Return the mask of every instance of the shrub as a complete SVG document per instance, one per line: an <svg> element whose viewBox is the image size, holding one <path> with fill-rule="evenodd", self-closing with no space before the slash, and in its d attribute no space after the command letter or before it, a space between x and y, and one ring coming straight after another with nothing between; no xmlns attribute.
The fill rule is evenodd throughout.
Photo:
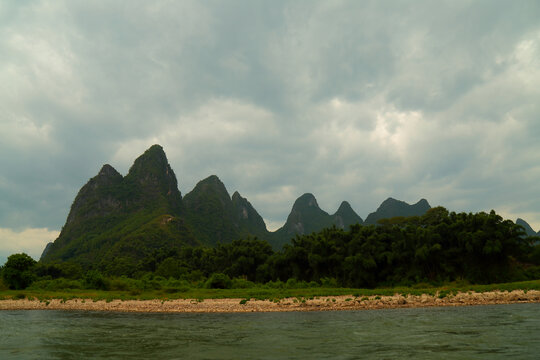
<svg viewBox="0 0 540 360"><path fill-rule="evenodd" d="M115 278L110 280L109 287L110 290L125 291L131 290L132 289L131 284L133 281L125 277L121 277L119 278Z"/></svg>
<svg viewBox="0 0 540 360"><path fill-rule="evenodd" d="M232 286L232 282L230 278L225 274L219 273L215 273L210 276L210 278L206 281L205 286L206 288L215 289L230 289Z"/></svg>
<svg viewBox="0 0 540 360"><path fill-rule="evenodd" d="M194 270L189 273L183 275L181 278L188 281L192 283L197 283L205 280L205 277L202 271L198 270Z"/></svg>
<svg viewBox="0 0 540 360"><path fill-rule="evenodd" d="M256 287L256 284L251 281L244 279L240 278L236 278L232 280L232 283L231 287L235 289L241 289L252 288Z"/></svg>
<svg viewBox="0 0 540 360"><path fill-rule="evenodd" d="M158 290L162 289L162 286L160 282L155 279L149 280L142 279L142 286L143 290Z"/></svg>
<svg viewBox="0 0 540 360"><path fill-rule="evenodd" d="M275 281L270 281L265 284L265 287L273 289L281 289L285 288L285 283L279 280Z"/></svg>
<svg viewBox="0 0 540 360"><path fill-rule="evenodd" d="M4 283L3 278L4 277L0 276L0 291L5 290L9 289L7 288L9 287L5 284Z"/></svg>
<svg viewBox="0 0 540 360"><path fill-rule="evenodd" d="M294 278L289 278L286 283L285 286L285 287L289 289L293 289L298 288L298 283L296 279Z"/></svg>
<svg viewBox="0 0 540 360"><path fill-rule="evenodd" d="M323 287L330 288L337 288L338 286L337 280L335 278L331 278L325 277L320 279L322 288Z"/></svg>
<svg viewBox="0 0 540 360"><path fill-rule="evenodd" d="M189 290L191 287L189 282L185 280L183 280L169 279L169 280L165 282L165 285L170 288L173 288L180 292L184 292Z"/></svg>
<svg viewBox="0 0 540 360"><path fill-rule="evenodd" d="M67 289L82 289L83 287L80 281L76 280L71 280L63 278L59 278L57 279L44 279L36 281L29 287L29 289L36 290L40 290L55 291Z"/></svg>
<svg viewBox="0 0 540 360"><path fill-rule="evenodd" d="M449 291L444 290L440 290L442 291L439 291L438 296L439 299L442 299L448 296L449 295Z"/></svg>
<svg viewBox="0 0 540 360"><path fill-rule="evenodd" d="M84 280L85 286L88 288L100 290L108 290L110 285L108 280L98 271L94 270L91 270L86 273Z"/></svg>

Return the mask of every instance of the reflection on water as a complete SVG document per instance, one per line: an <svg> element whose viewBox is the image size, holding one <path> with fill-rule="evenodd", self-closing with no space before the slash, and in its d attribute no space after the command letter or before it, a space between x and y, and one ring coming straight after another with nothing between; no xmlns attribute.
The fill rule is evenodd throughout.
<svg viewBox="0 0 540 360"><path fill-rule="evenodd" d="M501 358L537 359L540 352L540 304L504 305L448 308L398 309L364 311L226 314L147 314L39 311L0 311L0 359L93 358L118 358L141 359L155 358L178 359L304 359L308 358L325 359L394 359L398 357L413 357L417 359L443 358L448 359L492 359Z"/></svg>

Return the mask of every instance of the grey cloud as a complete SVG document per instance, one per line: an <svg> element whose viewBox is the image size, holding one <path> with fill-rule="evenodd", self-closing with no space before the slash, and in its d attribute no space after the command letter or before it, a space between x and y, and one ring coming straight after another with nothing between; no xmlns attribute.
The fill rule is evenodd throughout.
<svg viewBox="0 0 540 360"><path fill-rule="evenodd" d="M390 195L413 203L424 196L432 203L468 211L500 209L510 216L521 214L535 229L540 227L539 207L532 199L538 192L538 138L540 134L538 98L540 31L538 1L506 2L502 1L394 2L321 1L145 2L17 2L0 5L0 81L10 86L0 89L0 108L7 110L0 116L0 228L44 227L60 230L77 190L107 162L124 173L139 154L155 142L163 144L184 195L199 180L213 173L221 177L230 192L240 190L270 223L283 223L295 198L305 192L313 192L325 210L335 212L341 200L348 200L363 218Z"/></svg>

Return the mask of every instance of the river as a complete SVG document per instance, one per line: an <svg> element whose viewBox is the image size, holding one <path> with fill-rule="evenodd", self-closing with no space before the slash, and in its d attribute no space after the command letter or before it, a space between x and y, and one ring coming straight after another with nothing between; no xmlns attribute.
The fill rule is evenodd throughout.
<svg viewBox="0 0 540 360"><path fill-rule="evenodd" d="M0 311L0 359L75 359L86 358L153 359L388 359L405 358L428 359L538 359L540 352L540 304L516 304L508 305L321 312L215 314L169 314L60 311Z"/></svg>

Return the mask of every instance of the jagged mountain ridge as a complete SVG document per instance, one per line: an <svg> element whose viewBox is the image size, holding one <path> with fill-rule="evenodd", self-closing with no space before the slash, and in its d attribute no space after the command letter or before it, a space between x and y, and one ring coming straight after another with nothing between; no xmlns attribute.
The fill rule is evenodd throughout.
<svg viewBox="0 0 540 360"><path fill-rule="evenodd" d="M190 245L204 245L211 246L250 236L254 236L269 241L276 250L293 237L319 231L326 227L334 226L345 229L356 223L363 224L362 220L354 211L348 202L344 201L332 216L320 208L313 194L306 193L296 200L283 227L274 232L269 232L262 218L248 200L235 191L231 198L225 186L217 176L213 175L199 182L194 189L183 197L178 189L176 177L161 146L153 145L135 160L127 175L123 176L111 166L107 164L81 188L74 201L60 236L44 250L41 259L46 262L61 260L74 260L86 265L117 263L126 266L146 256L153 251ZM403 216L402 212L393 214L386 211L387 216ZM403 204L413 207L428 201L422 200L414 205Z"/></svg>
<svg viewBox="0 0 540 360"><path fill-rule="evenodd" d="M344 200L335 214L330 215L320 208L314 195L310 193L306 193L299 197L295 202L285 223L282 227L271 234L271 243L274 248L280 248L297 235L304 235L319 231L325 228L333 226L344 229L355 223L362 223L362 219L352 210L349 203Z"/></svg>
<svg viewBox="0 0 540 360"><path fill-rule="evenodd" d="M375 225L382 219L396 217L400 216L404 217L415 216L420 216L426 213L431 207L428 202L424 199L419 200L416 204L410 205L405 202L390 197L383 202L375 212L369 214L365 221L365 224L370 225Z"/></svg>

